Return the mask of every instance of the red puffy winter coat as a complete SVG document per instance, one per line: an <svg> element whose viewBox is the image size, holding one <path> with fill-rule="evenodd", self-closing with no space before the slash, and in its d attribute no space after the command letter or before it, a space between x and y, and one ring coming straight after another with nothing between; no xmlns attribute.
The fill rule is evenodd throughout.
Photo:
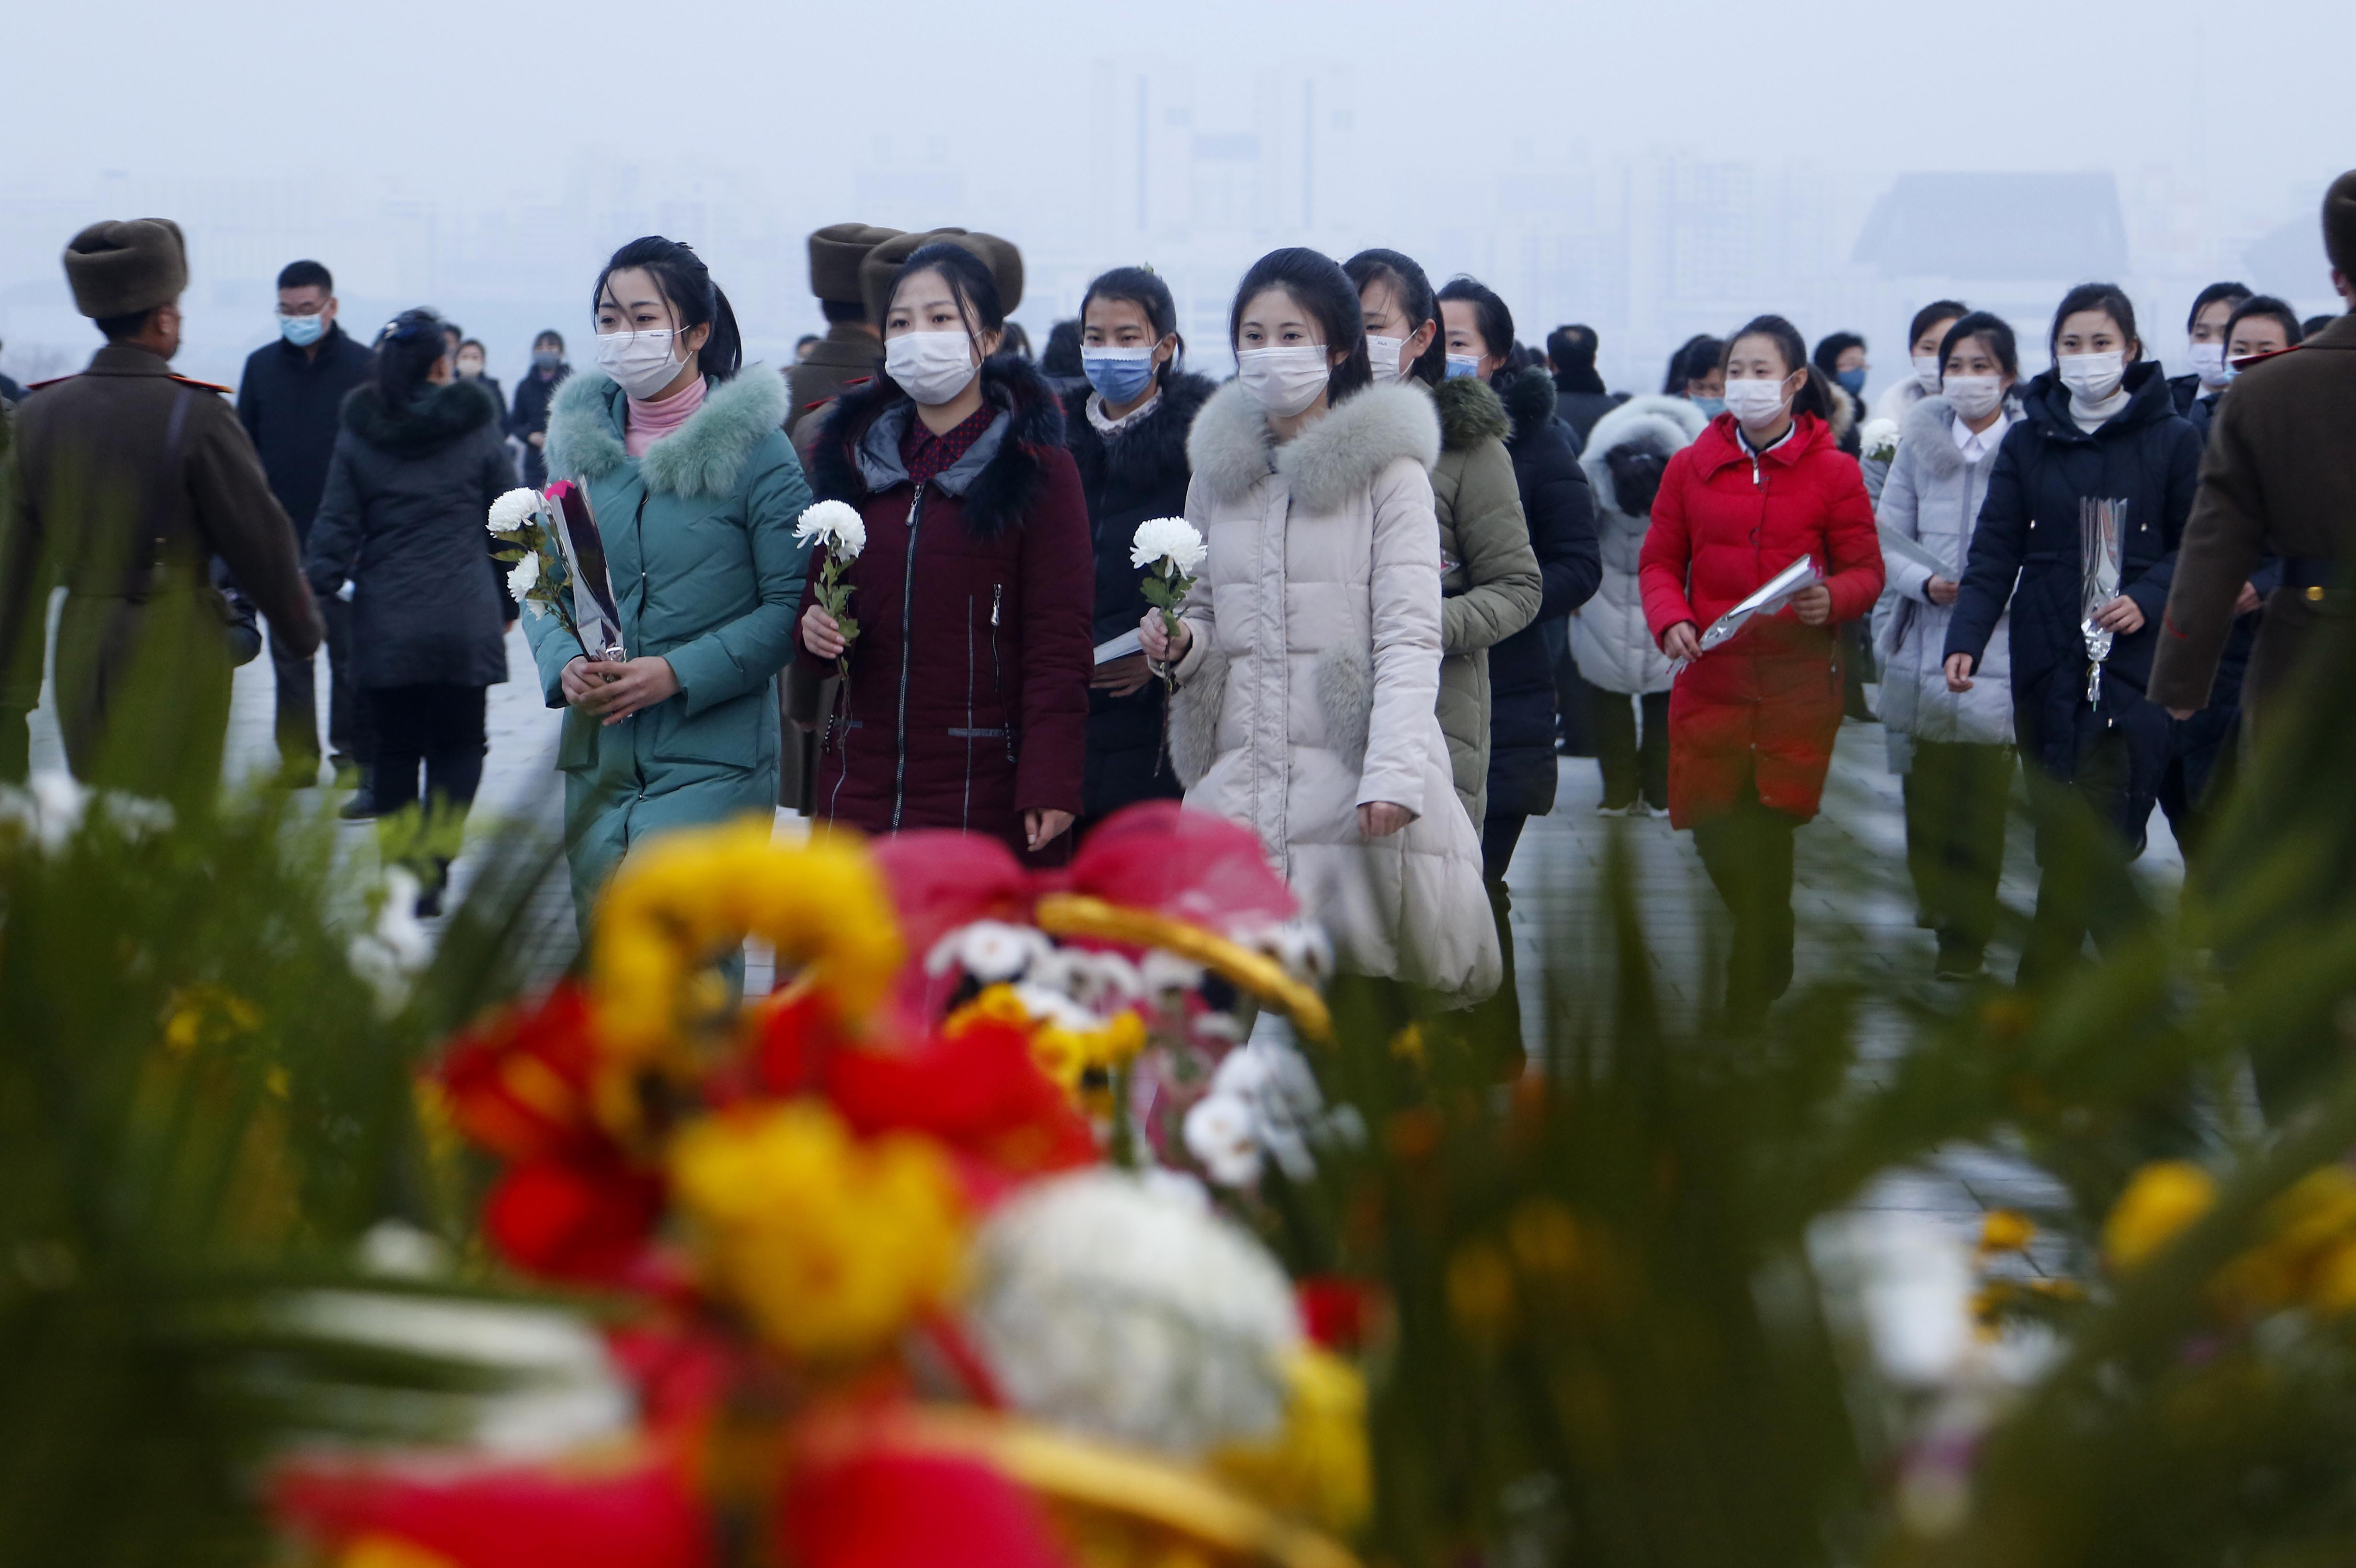
<svg viewBox="0 0 2356 1568"><path fill-rule="evenodd" d="M1826 625L1806 626L1789 610L1751 623L1736 636L1687 667L1676 678L1670 703L1670 808L1673 826L1686 827L1730 811L1745 783L1752 781L1762 804L1805 820L1815 814L1843 712L1843 679L1836 625L1869 613L1883 586L1884 571L1872 508L1856 461L1838 451L1828 427L1814 415L1801 415L1790 438L1755 460L1742 448L1731 415L1721 415L1665 466L1640 560L1640 584L1647 623L1655 641L1681 621L1703 629L1805 554L1827 578L1833 611Z"/></svg>
<svg viewBox="0 0 2356 1568"><path fill-rule="evenodd" d="M920 488L909 482L899 447L916 406L884 379L843 394L813 448L809 475L816 496L857 506L866 524L867 546L845 575L859 634L851 650L847 699L836 709L819 764L812 816L876 835L920 827L985 833L1023 849L1022 813L1037 808L1081 812L1095 580L1088 516L1055 398L1029 363L1001 355L982 368L984 400L1001 414L964 456ZM833 670L801 648L798 655L818 674ZM824 557L811 557L809 603ZM1068 838L1049 847L1051 859L1069 854Z"/></svg>

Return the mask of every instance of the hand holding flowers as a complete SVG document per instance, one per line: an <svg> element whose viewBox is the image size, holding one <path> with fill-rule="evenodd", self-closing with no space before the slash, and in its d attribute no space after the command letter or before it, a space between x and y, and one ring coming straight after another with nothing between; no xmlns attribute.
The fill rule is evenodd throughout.
<svg viewBox="0 0 2356 1568"><path fill-rule="evenodd" d="M845 569L857 560L866 542L864 521L857 509L840 500L819 501L804 512L796 528L796 540L823 547L826 553L817 580L815 601L804 613L803 642L813 655L836 659L838 675L847 678L849 645L859 636L859 624L847 613L851 588L841 581Z"/></svg>
<svg viewBox="0 0 2356 1568"><path fill-rule="evenodd" d="M1141 591L1159 613L1148 616L1141 627L1141 640L1149 657L1160 666L1168 689L1175 692L1174 665L1183 655L1187 639L1177 613L1195 582L1194 575L1207 555L1207 547L1198 530L1187 519L1173 517L1150 519L1141 524L1133 539L1132 565L1148 572Z"/></svg>
<svg viewBox="0 0 2356 1568"><path fill-rule="evenodd" d="M506 581L509 595L535 618L553 614L588 656L573 611L569 568L556 535L554 515L546 496L529 488L517 488L502 494L489 507L486 527L496 541L494 559L510 563Z"/></svg>

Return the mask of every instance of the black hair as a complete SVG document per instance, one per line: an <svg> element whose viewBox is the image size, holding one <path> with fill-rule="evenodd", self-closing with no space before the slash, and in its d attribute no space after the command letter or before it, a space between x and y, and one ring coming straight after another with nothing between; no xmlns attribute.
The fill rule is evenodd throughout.
<svg viewBox="0 0 2356 1568"><path fill-rule="evenodd" d="M118 342L139 336L145 330L158 306L152 306L138 311L107 317L94 318L94 325L109 343Z"/></svg>
<svg viewBox="0 0 2356 1568"><path fill-rule="evenodd" d="M805 333L797 339L794 346L797 352L805 347L823 341L819 335L812 333Z"/></svg>
<svg viewBox="0 0 2356 1568"><path fill-rule="evenodd" d="M1503 298L1486 285L1468 275L1460 274L1440 289L1438 297L1440 302L1468 302L1473 304L1479 328L1489 356L1509 360L1515 343L1515 329L1511 313Z"/></svg>
<svg viewBox="0 0 2356 1568"><path fill-rule="evenodd" d="M1926 331L1939 321L1958 319L1971 313L1963 302L1951 299L1941 299L1927 304L1916 311L1910 324L1907 344L1910 356L1913 345L1919 341Z"/></svg>
<svg viewBox="0 0 2356 1568"><path fill-rule="evenodd" d="M998 285L990 266L974 251L949 241L936 241L920 247L904 262L886 301L887 320L892 301L912 278L930 270L942 277L965 322L967 334L980 360L980 336L988 332L1004 332L1006 325Z"/></svg>
<svg viewBox="0 0 2356 1568"><path fill-rule="evenodd" d="M1001 353L1014 353L1026 359L1033 358L1033 349L1027 332L1019 323L1009 321L1003 329Z"/></svg>
<svg viewBox="0 0 2356 1568"><path fill-rule="evenodd" d="M484 344L478 339L471 338L463 338L458 347L461 352L469 347L473 347L483 353L487 360L487 350Z"/></svg>
<svg viewBox="0 0 2356 1568"><path fill-rule="evenodd" d="M2233 330L2246 318L2259 316L2274 320L2283 326L2288 346L2296 347L2302 342L2305 335L2300 323L2289 304L2275 296L2254 294L2237 305L2226 324L2225 339L2229 344Z"/></svg>
<svg viewBox="0 0 2356 1568"><path fill-rule="evenodd" d="M2194 329L2202 312L2218 301L2230 301L2236 304L2252 297L2254 293L2247 284L2233 281L2221 281L2210 284L2200 291L2188 313L2186 326L2188 334Z"/></svg>
<svg viewBox="0 0 2356 1568"><path fill-rule="evenodd" d="M2071 315L2082 311L2097 310L2108 314L2126 337L2141 348L2133 305L2125 292L2113 283L2084 283L2069 289L2057 307L2049 337L2049 353L2055 352L2063 322Z"/></svg>
<svg viewBox="0 0 2356 1568"><path fill-rule="evenodd" d="M552 343L561 353L565 349L564 340L561 333L554 329L544 329L533 338L533 347L536 351L541 345Z"/></svg>
<svg viewBox="0 0 2356 1568"><path fill-rule="evenodd" d="M1605 464L1612 481L1613 499L1618 510L1631 517L1648 517L1668 460L1664 454L1641 447L1625 444L1612 448L1605 456Z"/></svg>
<svg viewBox="0 0 2356 1568"><path fill-rule="evenodd" d="M707 266L689 244L649 234L628 242L614 253L597 277L591 301L593 315L614 272L639 268L648 272L672 309L677 332L709 324L711 331L700 352L700 368L713 382L729 380L743 366L743 345L735 316L724 293L712 282Z"/></svg>
<svg viewBox="0 0 2356 1568"><path fill-rule="evenodd" d="M822 318L830 324L864 324L870 318L862 302L853 302L821 300L820 304Z"/></svg>
<svg viewBox="0 0 2356 1568"><path fill-rule="evenodd" d="M1084 375L1080 322L1076 319L1067 319L1053 323L1039 362L1042 372L1048 375L1078 377Z"/></svg>
<svg viewBox="0 0 2356 1568"><path fill-rule="evenodd" d="M1708 334L1696 334L1675 350L1669 359L1663 389L1664 395L1682 396L1692 380L1699 379L1720 361L1725 346L1722 341Z"/></svg>
<svg viewBox="0 0 2356 1568"><path fill-rule="evenodd" d="M1230 311L1229 342L1233 349L1239 336L1242 314L1252 299L1270 289L1283 292L1321 325L1329 355L1335 349L1345 350L1341 363L1332 366L1327 389L1329 406L1338 404L1372 384L1359 293L1342 266L1323 253L1304 247L1288 247L1269 252L1252 264L1240 281Z"/></svg>
<svg viewBox="0 0 2356 1568"><path fill-rule="evenodd" d="M285 265L278 274L275 287L280 290L316 287L329 294L333 294L333 280L329 269L315 260L297 260Z"/></svg>
<svg viewBox="0 0 2356 1568"><path fill-rule="evenodd" d="M1556 327L1546 339L1545 353L1558 372L1575 368L1593 368L1601 341L1594 329L1582 324L1567 324Z"/></svg>
<svg viewBox="0 0 2356 1568"><path fill-rule="evenodd" d="M1829 421L1835 405L1829 375L1807 357L1804 340L1796 327L1783 316L1769 313L1753 318L1726 338L1719 357L1719 367L1723 372L1736 345L1746 336L1765 336L1774 342L1789 373L1794 370L1804 371L1804 381L1792 404L1793 415L1812 414Z"/></svg>
<svg viewBox="0 0 2356 1568"><path fill-rule="evenodd" d="M1098 297L1134 304L1145 315L1157 344L1164 336L1175 336L1178 342L1170 359L1156 368L1156 384L1165 386L1169 376L1178 369L1186 347L1182 335L1178 334L1174 298L1165 281L1148 266L1118 266L1100 274L1088 284L1080 305L1080 321L1072 322L1076 353L1079 340L1078 336L1089 304Z"/></svg>
<svg viewBox="0 0 2356 1568"><path fill-rule="evenodd" d="M2302 338L2310 337L2326 329L2333 323L2340 318L2338 315L2319 314L2305 319L2301 324Z"/></svg>
<svg viewBox="0 0 2356 1568"><path fill-rule="evenodd" d="M442 325L442 330L445 337L458 339L461 346L465 340L464 329L454 322L444 320Z"/></svg>
<svg viewBox="0 0 2356 1568"><path fill-rule="evenodd" d="M2002 318L1985 311L1968 313L1955 320L1942 340L1938 355L1943 375L1948 359L1961 345L1976 337L1984 341L2007 376L2018 379L2019 371L2016 338L2012 328Z"/></svg>
<svg viewBox="0 0 2356 1568"><path fill-rule="evenodd" d="M1424 352L1404 373L1434 387L1446 379L1445 333L1439 321L1437 295L1424 270L1410 258L1396 251L1376 248L1361 251L1343 264L1344 271L1362 300L1366 288L1380 282L1391 290L1409 327L1409 337L1428 321L1433 325L1433 337Z"/></svg>
<svg viewBox="0 0 2356 1568"><path fill-rule="evenodd" d="M1837 374L1838 357L1853 347L1863 351L1867 347L1867 341L1861 335L1847 331L1837 331L1827 335L1816 343L1811 361L1829 377Z"/></svg>
<svg viewBox="0 0 2356 1568"><path fill-rule="evenodd" d="M2356 283L2356 169L2338 175L2328 188L2321 205L2321 221L2326 255L2333 268Z"/></svg>
<svg viewBox="0 0 2356 1568"><path fill-rule="evenodd" d="M373 377L380 402L388 411L406 408L420 396L433 366L447 355L444 335L449 327L435 312L423 306L402 311L380 331L375 345Z"/></svg>

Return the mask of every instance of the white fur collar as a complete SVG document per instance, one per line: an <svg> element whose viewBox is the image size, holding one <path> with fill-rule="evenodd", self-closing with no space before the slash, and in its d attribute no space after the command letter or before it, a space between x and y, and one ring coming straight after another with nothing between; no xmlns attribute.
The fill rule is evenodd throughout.
<svg viewBox="0 0 2356 1568"><path fill-rule="evenodd" d="M1433 401L1419 389L1398 384L1364 389L1281 447L1273 444L1264 413L1237 383L1229 382L1211 397L1194 421L1186 443L1193 474L1219 503L1234 503L1272 473L1282 475L1294 501L1310 513L1341 510L1352 496L1369 487L1384 466L1407 456L1430 468L1441 451L1440 425Z"/></svg>

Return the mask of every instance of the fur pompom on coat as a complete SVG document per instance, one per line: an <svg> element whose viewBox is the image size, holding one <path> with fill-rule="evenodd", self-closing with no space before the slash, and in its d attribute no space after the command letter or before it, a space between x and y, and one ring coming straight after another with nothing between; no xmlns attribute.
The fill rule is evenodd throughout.
<svg viewBox="0 0 2356 1568"><path fill-rule="evenodd" d="M1210 548L1183 613L1193 635L1173 714L1173 752L1192 805L1251 826L1305 905L1325 926L1345 971L1406 980L1467 1005L1495 990L1503 971L1475 830L1454 787L1449 752L1436 711L1442 645L1440 548L1430 474L1442 445L1433 401L1422 390L1397 385L1363 390L1280 447L1273 443L1264 414L1238 385L1213 395L1194 422L1188 443L1194 475L1185 509ZM1380 801L1405 806L1415 817L1401 833L1369 841L1359 831L1357 807Z"/></svg>

